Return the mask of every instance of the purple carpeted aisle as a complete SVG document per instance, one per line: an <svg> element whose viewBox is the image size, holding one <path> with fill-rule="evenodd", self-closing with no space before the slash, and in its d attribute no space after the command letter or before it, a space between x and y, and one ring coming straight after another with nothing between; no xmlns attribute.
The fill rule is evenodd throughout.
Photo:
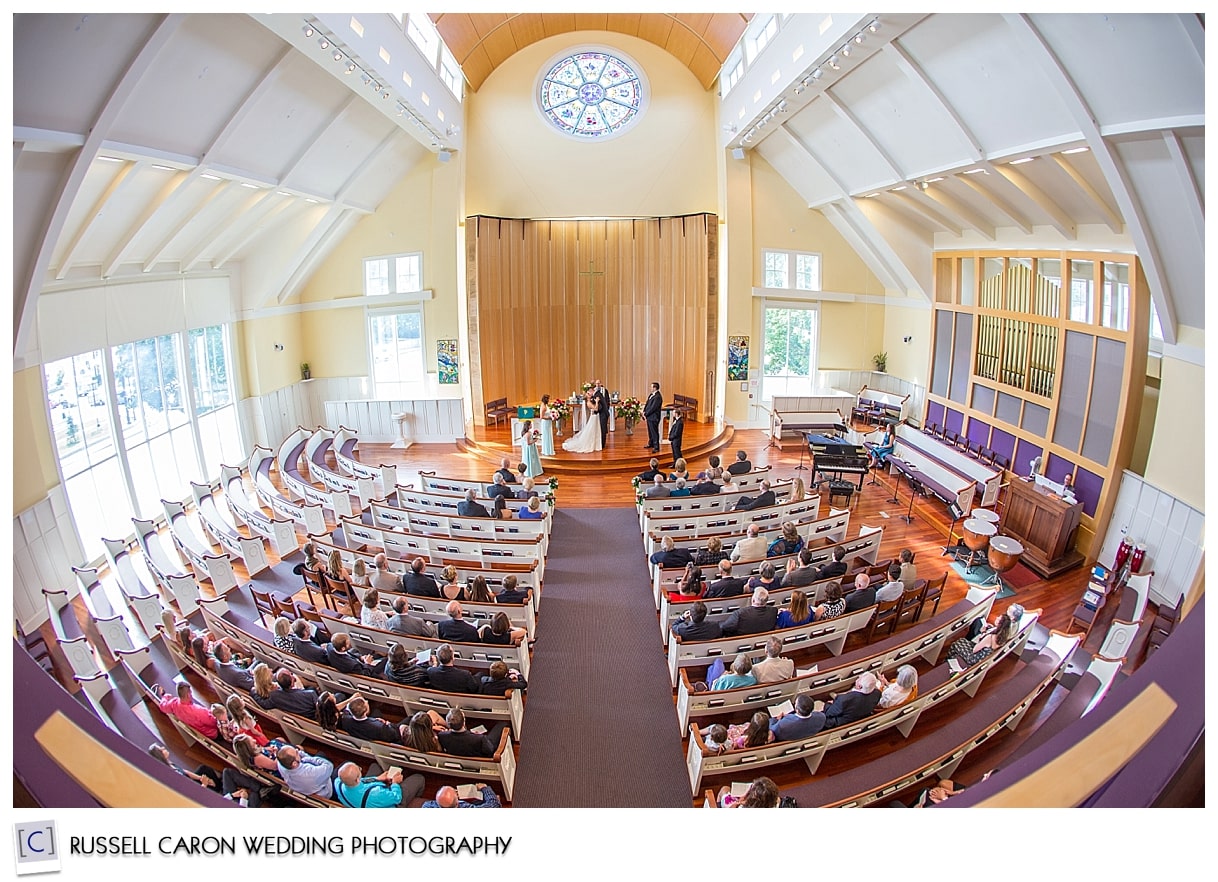
<svg viewBox="0 0 1218 882"><path fill-rule="evenodd" d="M556 509L526 704L514 800L516 807L690 807L691 799L673 701L639 538L637 513L632 509Z"/></svg>

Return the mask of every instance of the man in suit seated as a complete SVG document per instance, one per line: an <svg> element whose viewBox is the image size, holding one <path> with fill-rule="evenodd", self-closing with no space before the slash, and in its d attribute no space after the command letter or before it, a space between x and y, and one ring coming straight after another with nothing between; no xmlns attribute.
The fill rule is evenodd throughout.
<svg viewBox="0 0 1218 882"><path fill-rule="evenodd" d="M671 629L673 634L685 641L713 640L722 637L720 623L706 621L708 611L705 603L700 600L695 602L692 608L684 612L680 621L673 624Z"/></svg>
<svg viewBox="0 0 1218 882"><path fill-rule="evenodd" d="M765 658L753 665L752 673L758 683L768 683L777 682L791 678L794 674L795 665L792 659L782 657L781 653L783 644L781 638L774 636L767 641L766 654Z"/></svg>
<svg viewBox="0 0 1218 882"><path fill-rule="evenodd" d="M278 668L274 676L276 687L265 700L260 700L256 693L251 692L251 697L259 706L283 711L310 719L316 719L316 708L318 697L316 690L304 688L299 678L286 668Z"/></svg>
<svg viewBox="0 0 1218 882"><path fill-rule="evenodd" d="M292 625L292 632L289 637L293 653L312 663L328 664L325 651L323 647L314 642L312 629L309 621L303 618L297 618Z"/></svg>
<svg viewBox="0 0 1218 882"><path fill-rule="evenodd" d="M767 605L769 593L765 588L758 587L754 591L749 606L734 611L722 625L723 636L727 637L768 632L774 629L778 613L777 607Z"/></svg>
<svg viewBox="0 0 1218 882"><path fill-rule="evenodd" d="M772 491L770 482L767 480L762 481L760 485L762 492L755 497L741 497L733 510L742 511L749 511L776 504L776 494Z"/></svg>
<svg viewBox="0 0 1218 882"><path fill-rule="evenodd" d="M709 585L707 591L703 596L707 599L732 597L742 595L747 580L743 578L735 578L731 576L733 566L732 561L727 558L718 562L719 579Z"/></svg>
<svg viewBox="0 0 1218 882"><path fill-rule="evenodd" d="M662 476L663 472L658 467L660 462L654 457L650 459L648 469L639 474L640 486L652 483L657 475Z"/></svg>
<svg viewBox="0 0 1218 882"><path fill-rule="evenodd" d="M522 589L518 587L518 579L516 575L510 574L504 577L502 590L496 595L496 602L502 604L515 603L523 603L529 600L531 595L531 589L527 587Z"/></svg>
<svg viewBox="0 0 1218 882"><path fill-rule="evenodd" d="M508 457L502 457L500 467L493 475L502 478L504 483L516 483L516 475L512 468L511 462Z"/></svg>
<svg viewBox="0 0 1218 882"><path fill-rule="evenodd" d="M813 736L826 727L826 714L814 710L815 702L809 693L799 693L794 702L794 711L781 714L771 719L769 726L775 741L793 741Z"/></svg>
<svg viewBox="0 0 1218 882"><path fill-rule="evenodd" d="M764 538L759 535L760 529L756 523L750 523L746 530L746 537L736 542L730 555L731 561L748 561L762 559L766 557L768 546Z"/></svg>
<svg viewBox="0 0 1218 882"><path fill-rule="evenodd" d="M477 628L463 619L463 610L459 601L453 600L448 603L445 609L449 619L437 625L437 636L441 639L452 642L479 643L479 636Z"/></svg>
<svg viewBox="0 0 1218 882"><path fill-rule="evenodd" d="M721 489L720 485L715 481L712 473L704 471L699 473L697 480L691 489L691 495L710 495L719 493Z"/></svg>
<svg viewBox="0 0 1218 882"><path fill-rule="evenodd" d="M743 450L738 450L735 461L727 467L727 471L734 475L738 475L746 473L752 470L752 465L748 458L747 453Z"/></svg>
<svg viewBox="0 0 1218 882"><path fill-rule="evenodd" d="M833 578L840 578L847 573L848 567L844 560L846 551L843 546L839 545L832 549L832 560L820 566L816 571L815 581Z"/></svg>
<svg viewBox="0 0 1218 882"><path fill-rule="evenodd" d="M423 557L414 557L410 563L410 570L402 575L402 588L408 595L437 598L442 597L434 577L425 571L426 562Z"/></svg>
<svg viewBox="0 0 1218 882"><path fill-rule="evenodd" d="M403 591L403 582L402 575L391 571L387 555L383 552L379 552L374 559L374 572L371 578L371 586L381 592L399 593Z"/></svg>
<svg viewBox="0 0 1218 882"><path fill-rule="evenodd" d="M514 493L507 485L503 476L500 472L496 472L494 476L493 482L487 489L487 497L493 501L498 496L502 496L507 499L513 498Z"/></svg>
<svg viewBox="0 0 1218 882"><path fill-rule="evenodd" d="M326 653L326 664L341 672L376 678L382 678L386 659L382 658L378 661L374 655L370 653L360 656L352 647L349 635L342 632L333 635L329 644L324 648Z"/></svg>
<svg viewBox="0 0 1218 882"><path fill-rule="evenodd" d="M354 737L369 741L379 741L400 745L406 725L394 726L381 717L369 717L370 707L366 699L356 693L348 703L339 720L339 728Z"/></svg>
<svg viewBox="0 0 1218 882"><path fill-rule="evenodd" d="M408 636L417 636L433 638L437 636L435 623L423 619L409 613L406 599L398 596L393 603L394 615L389 618L386 626L388 630Z"/></svg>
<svg viewBox="0 0 1218 882"><path fill-rule="evenodd" d="M446 715L445 722L447 729L437 733L437 738L443 751L450 755L478 758L493 758L506 723L498 723L486 734L478 734L467 729L464 713L460 708L451 708Z"/></svg>
<svg viewBox="0 0 1218 882"><path fill-rule="evenodd" d="M846 605L843 615L877 604L877 591L871 586L869 577L864 573L860 573L855 577L854 588L846 597Z"/></svg>
<svg viewBox="0 0 1218 882"><path fill-rule="evenodd" d="M490 512L486 508L476 501L476 496L473 488L466 491L465 498L462 502L458 503L457 510L458 515L464 517L474 517L491 518Z"/></svg>
<svg viewBox="0 0 1218 882"><path fill-rule="evenodd" d="M857 678L851 691L837 695L831 704L824 708L825 723L824 728L832 728L843 725L848 725L865 718L873 712L880 699L880 695L874 673L865 672Z"/></svg>
<svg viewBox="0 0 1218 882"><path fill-rule="evenodd" d="M665 498L670 496L671 492L664 482L664 475L658 474L652 478L652 486L648 487L645 493L647 498Z"/></svg>
<svg viewBox="0 0 1218 882"><path fill-rule="evenodd" d="M248 691L254 684L253 678L248 669L235 663L230 647L222 641L217 641L212 648L213 656L214 670L222 681L235 688L242 691Z"/></svg>
<svg viewBox="0 0 1218 882"><path fill-rule="evenodd" d="M810 564L812 553L812 549L805 545L797 555L798 562L794 559L788 561L787 569L782 581L783 587L806 587L818 580L818 569Z"/></svg>
<svg viewBox="0 0 1218 882"><path fill-rule="evenodd" d="M502 661L496 661L491 664L488 674L480 677L480 693L486 695L494 695L503 696L510 690L527 691L527 681L517 670L509 669L506 663Z"/></svg>
<svg viewBox="0 0 1218 882"><path fill-rule="evenodd" d="M676 548L674 540L669 536L664 536L661 542L661 549L651 555L649 559L651 563L663 568L676 568L683 567L692 560L692 552L685 548Z"/></svg>
<svg viewBox="0 0 1218 882"><path fill-rule="evenodd" d="M432 689L448 692L476 694L480 691L479 684L469 672L454 665L454 652L449 644L443 644L436 650L435 657L436 663L428 668L428 678Z"/></svg>

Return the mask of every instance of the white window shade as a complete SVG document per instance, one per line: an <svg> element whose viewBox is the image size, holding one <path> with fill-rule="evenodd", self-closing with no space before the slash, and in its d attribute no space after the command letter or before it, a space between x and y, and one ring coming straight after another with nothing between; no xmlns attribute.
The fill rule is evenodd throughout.
<svg viewBox="0 0 1218 882"><path fill-rule="evenodd" d="M107 347L106 322L106 300L99 289L87 289L43 294L38 297L38 320L39 342L42 361L48 362Z"/></svg>

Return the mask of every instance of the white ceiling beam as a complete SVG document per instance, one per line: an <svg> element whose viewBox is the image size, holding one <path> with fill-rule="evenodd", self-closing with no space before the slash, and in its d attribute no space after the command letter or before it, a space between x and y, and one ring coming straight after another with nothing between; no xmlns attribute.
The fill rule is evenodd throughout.
<svg viewBox="0 0 1218 882"><path fill-rule="evenodd" d="M358 99L356 93L351 93L335 113L331 115L329 119L320 124L314 132L304 142L304 146L292 160L288 162L281 176L284 187L291 187L290 181L302 162L320 141L327 132L336 127L343 121Z"/></svg>
<svg viewBox="0 0 1218 882"><path fill-rule="evenodd" d="M969 151L973 162L977 162L983 159L985 154L980 143L960 114L937 86L895 39L885 46L883 51L889 54L896 65L910 80L921 85L926 91L930 93L943 110L955 124L958 134Z"/></svg>
<svg viewBox="0 0 1218 882"><path fill-rule="evenodd" d="M922 195L937 204L964 227L972 230L992 242L996 237L994 225L984 216L943 186L938 186L939 182L930 185Z"/></svg>
<svg viewBox="0 0 1218 882"><path fill-rule="evenodd" d="M360 178L375 162L404 132L396 127L391 127L387 133L382 139L364 158L353 170L335 195L335 201L345 205L347 195Z"/></svg>
<svg viewBox="0 0 1218 882"><path fill-rule="evenodd" d="M957 236L962 236L962 227L948 218L937 206L918 191L915 185L910 185L899 191L894 190L884 191L880 194L880 200L894 207L905 209L921 222L928 221L936 227Z"/></svg>
<svg viewBox="0 0 1218 882"><path fill-rule="evenodd" d="M167 229L161 240L152 250L142 266L142 273L149 273L154 266L162 260L170 244L191 222L195 220L206 206L212 201L236 186L232 181L221 180L189 211L183 213L181 217Z"/></svg>
<svg viewBox="0 0 1218 882"><path fill-rule="evenodd" d="M895 181L905 181L906 176L889 152L880 144L847 107L830 92L827 90L823 93L823 97L838 116L862 135L883 160Z"/></svg>
<svg viewBox="0 0 1218 882"><path fill-rule="evenodd" d="M984 167L992 173L999 175L1013 184L1031 201L1049 216L1051 225L1066 239L1074 241L1077 237L1077 228L1073 219L1047 194L1021 170L1008 164L996 165L987 162Z"/></svg>
<svg viewBox="0 0 1218 882"><path fill-rule="evenodd" d="M1120 234L1125 226L1118 212L1109 205L1107 201L1063 154L1055 153L1049 155L1058 166L1065 172L1078 188L1099 210L1105 216L1105 222L1114 233Z"/></svg>
<svg viewBox="0 0 1218 882"><path fill-rule="evenodd" d="M260 204L275 194L274 190L264 189L251 194L249 198L239 204L218 219L201 235L196 240L196 244L181 257L180 272L188 273L201 258L203 253L218 240L243 216L256 211Z"/></svg>
<svg viewBox="0 0 1218 882"><path fill-rule="evenodd" d="M339 222L348 210L337 204L331 204L313 226L304 240L291 257L283 262L283 272L279 281L265 287L268 294L255 308L260 308L270 305L273 298L276 305L282 305L289 295L289 283L300 265L307 260L317 246L327 240L327 233Z"/></svg>
<svg viewBox="0 0 1218 882"><path fill-rule="evenodd" d="M82 218L60 258L60 264L55 274L56 280L63 280L71 269L76 251L94 221L99 218L107 203L135 178L134 172L147 164L143 162L124 162L90 209Z"/></svg>
<svg viewBox="0 0 1218 882"><path fill-rule="evenodd" d="M329 254L336 242L341 241L360 218L360 214L352 209L345 207L338 219L318 238L313 247L288 278L278 299L279 304L295 295L311 276L315 269Z"/></svg>
<svg viewBox="0 0 1218 882"><path fill-rule="evenodd" d="M993 192L992 188L984 186L981 182L973 179L985 176L978 174L963 174L957 175L957 179L989 201L1011 220L1014 224L1026 234L1030 235L1032 231L1032 225L1028 218L1003 197Z"/></svg>
<svg viewBox="0 0 1218 882"><path fill-rule="evenodd" d="M268 198L261 200L253 210L243 215L239 226L235 224L215 241L216 255L212 262L212 270L219 270L237 253L258 236L269 229L271 220L279 220L289 209L304 205L303 201L291 197L279 196L278 202Z"/></svg>
<svg viewBox="0 0 1218 882"><path fill-rule="evenodd" d="M153 63L187 17L181 13L172 13L164 16L122 75L89 128L84 142L71 163L50 203L54 207L40 224L34 240L40 243L38 252L23 277L17 279L14 301L14 317L15 351L22 353L28 350L36 312L34 305L48 269L55 245L62 235L64 225L81 185L107 134Z"/></svg>
<svg viewBox="0 0 1218 882"><path fill-rule="evenodd" d="M1095 115L1076 84L1041 33L1027 15L1009 13L1002 16L1022 49L1024 58L1041 69L1080 129L1104 175L1133 241L1149 285L1166 343L1177 343L1176 316L1164 265L1148 219L1123 162L1101 132Z"/></svg>
<svg viewBox="0 0 1218 882"><path fill-rule="evenodd" d="M1200 186L1182 143L1177 133L1173 131L1164 131L1163 137L1167 150L1180 177L1185 196L1181 207L1189 216L1197 233L1199 243L1204 249L1205 239L1204 212L1204 193Z"/></svg>
<svg viewBox="0 0 1218 882"><path fill-rule="evenodd" d="M190 172L179 171L161 188L153 199L146 204L139 217L129 224L119 241L103 264L101 275L102 279L111 277L121 262L125 254L137 236L175 192L182 188L190 178Z"/></svg>
<svg viewBox="0 0 1218 882"><path fill-rule="evenodd" d="M1196 53L1198 59L1204 66L1205 58L1205 30L1197 13L1180 13L1179 19L1189 41Z"/></svg>

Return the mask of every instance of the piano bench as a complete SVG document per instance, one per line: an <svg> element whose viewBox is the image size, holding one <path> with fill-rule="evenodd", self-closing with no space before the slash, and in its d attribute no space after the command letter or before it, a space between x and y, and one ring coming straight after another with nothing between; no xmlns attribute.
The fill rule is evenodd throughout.
<svg viewBox="0 0 1218 882"><path fill-rule="evenodd" d="M832 506L834 503L834 499L838 497L843 498L847 506L851 505L856 486L851 482L842 480L831 480L826 483L828 490L828 503Z"/></svg>

